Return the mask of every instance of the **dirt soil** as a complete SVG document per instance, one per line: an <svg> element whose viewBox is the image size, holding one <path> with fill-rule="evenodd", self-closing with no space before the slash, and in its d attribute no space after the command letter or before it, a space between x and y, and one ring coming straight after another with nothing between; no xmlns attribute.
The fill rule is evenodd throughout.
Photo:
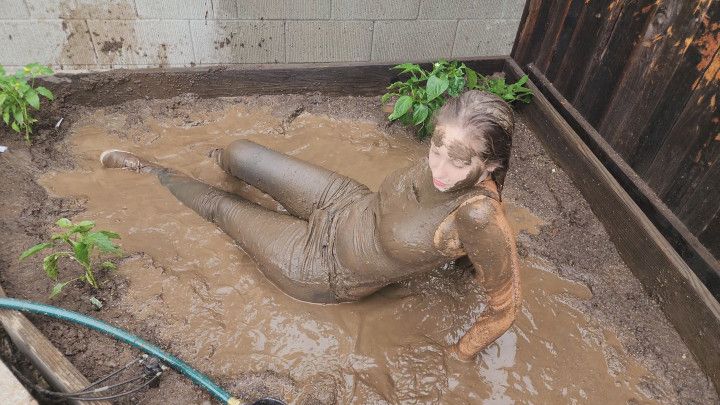
<svg viewBox="0 0 720 405"><path fill-rule="evenodd" d="M206 331L217 327L198 318L213 317L219 308L224 323L234 309L196 303L195 297L212 294L204 284L178 276L171 283L165 279L161 252L130 246L128 257L119 261L120 271L102 276L109 282L99 291L77 285L51 301L47 296L51 285L35 261L18 263L17 258L24 249L48 237L57 218L100 212L94 196L66 197L75 191L78 170L89 176L98 176L80 149L93 152L88 125L101 128L120 145L135 145L140 152L148 138L157 135L162 148L164 128L201 132L229 125L232 114L250 114L279 128L273 147L293 149L292 131L302 131L302 125L339 125L348 120L361 122L359 130L376 133L368 138L367 157L388 139L395 152L420 157L427 146L412 142L409 133L398 125L388 126L376 98L297 95L206 99L200 100L187 96L168 100L136 101L99 109L82 107L47 112L46 123L65 117L61 129L40 128L30 148L17 135L0 131L0 140L11 149L0 155L0 283L8 296L45 302L92 315L130 331L177 354L247 401L271 394L301 403L461 403L466 402L605 403L610 402L688 404L720 403L716 392L672 327L621 260L609 237L567 175L551 161L522 116L518 117L511 164L504 194L510 220L517 227L519 252L523 263L524 309L515 326L471 364L459 364L443 354L441 343L458 331L428 332L424 341L395 341L394 331L434 328L444 321L457 328L461 317L431 307L445 304L473 312L482 306L464 301L482 301L482 291L457 289L469 276L459 267L438 271L391 288L354 306L331 307L305 306L288 299L256 275L242 254L221 260L241 260L253 275L247 282L256 285L267 308L310 313L340 329L310 328L315 340L310 346L285 342L298 351L286 356L250 345L257 340L237 336L205 342ZM102 376L138 355L136 351L94 332L39 317L29 317L91 381ZM172 371L164 376L158 386L122 400L126 403L202 403L212 398ZM2 343L0 356L37 381L41 379L9 344ZM349 170L369 183L379 176L371 167L364 173L341 155L328 165L339 171ZM142 282L166 286L161 292L177 291L177 302L162 305L155 294L143 295ZM222 183L214 169L198 166L193 176ZM134 173L119 173L112 179L146 186ZM364 332L354 326L358 322L370 329L388 329L387 333ZM330 351L320 343L340 341L338 352ZM88 300L93 295L105 304L98 312ZM184 310L198 310L196 318L178 316ZM184 145L199 157L205 150L193 150L195 141ZM212 234L212 227L200 224L193 228ZM285 329L304 339L309 331ZM168 222L162 217L146 219L151 224ZM180 164L170 152L166 153L168 162ZM250 351L254 355L243 357L237 353ZM186 335L197 327L197 336ZM72 178L57 173L75 173Z"/></svg>

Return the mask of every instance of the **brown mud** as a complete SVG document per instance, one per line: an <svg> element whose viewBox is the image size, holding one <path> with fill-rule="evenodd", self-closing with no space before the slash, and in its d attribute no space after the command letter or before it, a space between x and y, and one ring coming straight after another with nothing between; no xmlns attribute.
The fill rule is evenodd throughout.
<svg viewBox="0 0 720 405"><path fill-rule="evenodd" d="M266 280L253 263L225 234L182 205L153 176L100 168L99 153L109 147L129 150L222 188L262 200L265 206L276 208L276 203L222 172L206 153L243 137L352 177L375 190L390 171L410 164L428 151L397 126L385 128L374 99L289 96L208 100L176 99L169 101L138 102L81 112L73 120L72 132L61 144L42 140L38 152L15 143L9 154L0 155L0 169L19 171L7 177L9 194L3 192L0 229L6 236L0 254L0 281L10 296L39 300L86 312L154 341L248 399L271 394L301 403L531 403L715 403L718 397L681 341L620 260L602 227L564 174L548 159L520 116L504 197L508 220L519 238L523 308L515 325L473 362L461 362L446 353L445 347L456 340L486 305L482 289L473 283L465 265L457 264L388 288L360 302L337 305L313 305L291 299ZM95 220L100 228L120 232L126 254L116 273L107 274L108 285L102 291L70 287L60 299L47 300L50 285L35 262L18 265L16 258L22 249L50 233L49 224L62 215ZM92 379L129 360L133 352L91 332L34 317L44 332ZM168 376L156 387L134 398L149 403L201 402L209 397L178 376ZM92 312L86 300L94 294L106 303L102 311Z"/></svg>

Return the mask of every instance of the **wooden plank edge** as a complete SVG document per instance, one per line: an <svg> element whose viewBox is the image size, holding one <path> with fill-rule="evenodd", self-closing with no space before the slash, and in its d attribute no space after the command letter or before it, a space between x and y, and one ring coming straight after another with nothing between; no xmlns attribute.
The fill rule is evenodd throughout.
<svg viewBox="0 0 720 405"><path fill-rule="evenodd" d="M560 93L538 68L531 63L526 67L531 79L553 106L568 123L622 186L667 239L716 299L720 299L720 263L674 213L670 210L647 184L622 158L582 115Z"/></svg>
<svg viewBox="0 0 720 405"><path fill-rule="evenodd" d="M586 199L597 217L601 221L623 259L651 297L657 302L665 315L681 337L718 392L720 389L720 305L664 237L578 135L556 110L539 89L531 80L528 84L535 94L532 102L528 105L518 107L530 117L530 124L537 128L536 134L552 157L567 173ZM518 80L524 73L514 60L509 59L504 71L509 80Z"/></svg>
<svg viewBox="0 0 720 405"><path fill-rule="evenodd" d="M38 83L53 91L59 101L64 104L101 106L112 105L136 99L166 99L185 94L194 94L202 98L241 96L253 95L318 93L334 96L376 96L384 93L388 85L398 79L397 71L390 68L396 63L305 64L241 65L185 68L120 69L106 71L70 74L62 73L37 79ZM484 75L502 71L506 55L491 57L457 58ZM433 62L427 61L417 62L428 66Z"/></svg>
<svg viewBox="0 0 720 405"><path fill-rule="evenodd" d="M47 382L57 390L67 393L79 391L91 384L60 351L20 312L8 310L0 310L0 322L15 345L23 353L28 357ZM108 401L87 401L69 400L74 404L110 405ZM6 297L4 292L0 286L0 297Z"/></svg>

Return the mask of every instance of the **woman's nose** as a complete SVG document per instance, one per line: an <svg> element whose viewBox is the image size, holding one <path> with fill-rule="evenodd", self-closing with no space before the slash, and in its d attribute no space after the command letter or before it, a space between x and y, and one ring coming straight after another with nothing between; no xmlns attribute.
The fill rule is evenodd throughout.
<svg viewBox="0 0 720 405"><path fill-rule="evenodd" d="M436 166L436 177L441 179L444 178L447 173L447 162L444 161L440 161Z"/></svg>

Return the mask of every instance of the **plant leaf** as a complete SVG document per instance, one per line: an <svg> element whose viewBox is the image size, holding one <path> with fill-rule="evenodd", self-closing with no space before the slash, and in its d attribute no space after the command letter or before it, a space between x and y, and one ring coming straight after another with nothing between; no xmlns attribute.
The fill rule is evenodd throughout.
<svg viewBox="0 0 720 405"><path fill-rule="evenodd" d="M21 125L24 123L24 116L21 110L20 109L16 109L13 114L16 122Z"/></svg>
<svg viewBox="0 0 720 405"><path fill-rule="evenodd" d="M48 242L44 242L46 243L41 243L33 246L26 250L20 255L19 260L23 260L28 257L38 253L39 252L49 247L53 246L53 244Z"/></svg>
<svg viewBox="0 0 720 405"><path fill-rule="evenodd" d="M85 220L75 224L70 231L70 233L85 233L92 229L95 225L94 221Z"/></svg>
<svg viewBox="0 0 720 405"><path fill-rule="evenodd" d="M419 125L425 121L428 117L429 113L429 109L426 105L422 104L416 104L413 109L413 122L415 125Z"/></svg>
<svg viewBox="0 0 720 405"><path fill-rule="evenodd" d="M3 103L4 103L8 96L6 95L8 94L0 94L0 105L1 107Z"/></svg>
<svg viewBox="0 0 720 405"><path fill-rule="evenodd" d="M102 231L98 231L111 239L121 239L120 235L117 233L111 231L101 230Z"/></svg>
<svg viewBox="0 0 720 405"><path fill-rule="evenodd" d="M50 298L52 298L59 294L65 286L71 282L72 281L68 281L64 282L58 283L54 285L52 291L50 295Z"/></svg>
<svg viewBox="0 0 720 405"><path fill-rule="evenodd" d="M400 74L411 72L418 72L418 74L422 70L419 65L410 63L402 63L404 64L397 65L392 68L392 69L401 70Z"/></svg>
<svg viewBox="0 0 720 405"><path fill-rule="evenodd" d="M449 79L448 94L453 97L457 97L462 91L465 86L465 79L462 77L456 76Z"/></svg>
<svg viewBox="0 0 720 405"><path fill-rule="evenodd" d="M40 108L40 100L38 95L36 91L32 89L28 89L24 96L26 101L30 104L33 108L38 109Z"/></svg>
<svg viewBox="0 0 720 405"><path fill-rule="evenodd" d="M396 101L393 112L388 118L392 121L397 119L406 114L411 107L413 102L412 97L408 96L402 96Z"/></svg>
<svg viewBox="0 0 720 405"><path fill-rule="evenodd" d="M430 76L426 84L427 98L428 101L432 100L436 98L442 94L447 90L449 83L447 78L441 78L437 76Z"/></svg>
<svg viewBox="0 0 720 405"><path fill-rule="evenodd" d="M466 80L467 88L472 90L473 89L477 88L478 77L476 72L472 69L468 68L466 68Z"/></svg>
<svg viewBox="0 0 720 405"><path fill-rule="evenodd" d="M46 88L42 86L38 86L35 90L37 93L45 97L50 100L54 100L54 96L52 92Z"/></svg>
<svg viewBox="0 0 720 405"><path fill-rule="evenodd" d="M43 261L43 268L46 273L51 280L56 280L58 276L57 262L59 257L57 254L52 254L45 257Z"/></svg>
<svg viewBox="0 0 720 405"><path fill-rule="evenodd" d="M96 245L102 252L108 252L115 253L119 252L119 248L112 242L108 236L100 232L93 232L88 234L83 240L88 244Z"/></svg>
<svg viewBox="0 0 720 405"><path fill-rule="evenodd" d="M89 259L90 247L91 244L84 242L86 241L82 241L74 244L73 249L74 255L77 260L86 266L90 265Z"/></svg>
<svg viewBox="0 0 720 405"><path fill-rule="evenodd" d="M19 132L20 132L20 129L17 123L15 122L14 121L11 125L11 127L14 131Z"/></svg>
<svg viewBox="0 0 720 405"><path fill-rule="evenodd" d="M68 219L66 218L60 218L56 223L56 225L62 228L68 228L72 226L72 222Z"/></svg>
<svg viewBox="0 0 720 405"><path fill-rule="evenodd" d="M9 125L10 113L10 109L8 108L3 111L3 121L4 121L6 125Z"/></svg>

